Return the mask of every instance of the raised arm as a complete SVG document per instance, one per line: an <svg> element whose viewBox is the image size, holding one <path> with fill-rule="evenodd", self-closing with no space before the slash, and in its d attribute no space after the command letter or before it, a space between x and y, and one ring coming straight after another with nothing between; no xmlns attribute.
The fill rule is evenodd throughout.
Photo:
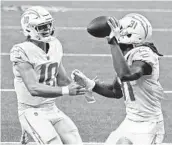
<svg viewBox="0 0 172 145"><path fill-rule="evenodd" d="M121 81L131 81L139 79L140 77L144 75L148 75L152 73L152 68L150 64L148 63L147 59L149 59L149 53L144 50L143 52L137 51L141 54L139 55L141 57L134 60L134 58L131 67L129 67L127 63L121 50L117 40L119 40L120 32L119 26L118 26L116 22L117 20L114 18L109 18L108 23L111 29L111 33L110 34L107 38L109 44L111 48L111 52L113 61L113 65L116 72Z"/></svg>
<svg viewBox="0 0 172 145"><path fill-rule="evenodd" d="M141 58L137 60L132 63L131 67L128 66L127 62L126 62L124 57L118 44L115 38L112 38L112 41L110 43L111 51L113 62L114 69L116 70L117 74L121 80L122 81L131 81L139 79L141 76L146 75L150 75L152 72L152 66L145 61L142 61Z"/></svg>

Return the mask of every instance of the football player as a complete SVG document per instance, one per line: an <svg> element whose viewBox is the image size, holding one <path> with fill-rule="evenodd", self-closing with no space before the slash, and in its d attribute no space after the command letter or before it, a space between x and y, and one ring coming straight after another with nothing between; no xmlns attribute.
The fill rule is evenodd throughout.
<svg viewBox="0 0 172 145"><path fill-rule="evenodd" d="M112 98L120 98L123 96L126 106L126 116L124 120L118 128L110 134L106 141L106 144L125 144L132 145L130 144L140 145L161 144L163 140L164 134L164 124L162 111L161 106L161 101L163 98L164 93L159 81L159 56L162 56L157 50L153 43L150 43L149 40L152 34L152 27L149 21L143 15L137 14L132 13L125 16L121 19L119 21L112 17L109 17L108 24L111 28L111 32L107 39L110 46L114 68L116 72L117 77L113 85L104 85L95 81L89 79L81 72L79 70L75 71L75 81L84 86L88 89L93 91L104 96Z"/></svg>
<svg viewBox="0 0 172 145"><path fill-rule="evenodd" d="M28 38L24 42L14 45L10 53L10 58L13 64L14 81L14 85L17 96L18 102L18 111L19 119L22 129L23 134L21 143L25 144L27 140L27 133L31 135L37 144L83 144L77 128L73 121L60 110L56 107L55 102L55 98L66 95L81 95L85 93L85 89L77 84L71 81L66 72L62 62L63 52L62 46L60 42L57 38L53 36L54 28L53 19L51 15L47 10L42 7L38 6L34 6L27 9L23 14L21 18L21 24L24 35Z"/></svg>

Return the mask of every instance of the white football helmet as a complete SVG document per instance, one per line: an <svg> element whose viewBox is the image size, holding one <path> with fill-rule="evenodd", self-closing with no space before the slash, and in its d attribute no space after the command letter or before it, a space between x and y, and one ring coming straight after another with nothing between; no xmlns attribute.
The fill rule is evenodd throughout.
<svg viewBox="0 0 172 145"><path fill-rule="evenodd" d="M23 14L21 18L21 24L23 31L24 35L30 38L31 39L44 42L47 42L51 40L51 36L54 32L53 19L51 15L45 8L38 6L35 6L28 8Z"/></svg>
<svg viewBox="0 0 172 145"><path fill-rule="evenodd" d="M151 37L152 35L152 27L149 21L143 16L139 14L133 13L129 14L128 14L121 19L119 20L120 26L120 37L118 41L119 43L128 44L136 44L141 43L145 41Z"/></svg>

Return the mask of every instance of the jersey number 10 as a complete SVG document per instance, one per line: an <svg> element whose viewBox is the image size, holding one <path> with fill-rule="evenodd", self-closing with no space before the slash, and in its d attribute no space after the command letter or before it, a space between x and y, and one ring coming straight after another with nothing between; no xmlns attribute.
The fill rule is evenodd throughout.
<svg viewBox="0 0 172 145"><path fill-rule="evenodd" d="M44 83L45 81L46 85L56 86L55 85L56 81L56 77L57 73L58 63L52 63L50 64L44 64L41 66L41 70L40 75L39 83Z"/></svg>

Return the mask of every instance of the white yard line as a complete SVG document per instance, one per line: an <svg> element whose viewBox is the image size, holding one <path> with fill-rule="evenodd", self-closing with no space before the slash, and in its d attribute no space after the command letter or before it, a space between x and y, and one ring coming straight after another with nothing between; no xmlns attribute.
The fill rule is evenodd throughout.
<svg viewBox="0 0 172 145"><path fill-rule="evenodd" d="M44 6L48 11L56 13L57 12L72 12L70 11L79 12L83 12L81 11L88 12L99 12L103 11L104 13L104 11L109 12L146 12L163 13L171 13L172 11L172 9L152 9L142 8L138 9L134 8L71 8L60 6L62 7L54 6ZM33 5L24 5L18 6L12 5L14 6L2 6L2 10L5 11L23 11L29 7Z"/></svg>
<svg viewBox="0 0 172 145"><path fill-rule="evenodd" d="M16 90L12 89L0 89L0 92L14 92ZM168 90L170 91L164 91L165 94L172 94L172 91Z"/></svg>
<svg viewBox="0 0 172 145"><path fill-rule="evenodd" d="M55 29L60 30L64 30L79 31L85 31L86 29L86 27L55 27ZM2 31L3 29L6 30L11 30L9 29L15 30L19 30L22 28L19 26L1 26ZM172 28L154 28L153 31L156 32L172 32Z"/></svg>
<svg viewBox="0 0 172 145"><path fill-rule="evenodd" d="M77 54L69 53L65 53L64 56L77 57L111 57L111 55L109 54ZM14 89L0 89L1 92L14 92ZM9 53L0 53L1 56L9 56ZM172 55L166 55L162 57L168 58L172 58ZM167 94L172 94L172 91L163 91Z"/></svg>
<svg viewBox="0 0 172 145"><path fill-rule="evenodd" d="M109 54L87 54L77 53L79 54L73 53L64 53L64 56L77 57L111 57L111 55ZM8 56L11 54L7 53L0 53L0 56ZM162 56L165 58L172 58L172 55L166 55Z"/></svg>

